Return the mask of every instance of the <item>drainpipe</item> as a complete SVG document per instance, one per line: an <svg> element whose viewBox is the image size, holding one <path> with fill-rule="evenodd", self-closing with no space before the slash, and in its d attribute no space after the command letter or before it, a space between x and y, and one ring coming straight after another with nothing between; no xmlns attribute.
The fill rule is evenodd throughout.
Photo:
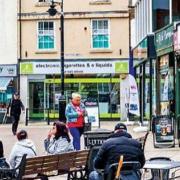
<svg viewBox="0 0 180 180"><path fill-rule="evenodd" d="M18 88L17 88L20 94L20 65L22 58L22 28L21 15L22 11L21 13L22 6L22 2L23 1L19 0L19 51L18 66L17 70L18 76Z"/></svg>

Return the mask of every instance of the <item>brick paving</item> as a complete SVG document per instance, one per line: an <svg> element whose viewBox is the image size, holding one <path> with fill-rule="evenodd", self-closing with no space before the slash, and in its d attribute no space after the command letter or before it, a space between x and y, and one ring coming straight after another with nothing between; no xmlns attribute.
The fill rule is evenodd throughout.
<svg viewBox="0 0 180 180"><path fill-rule="evenodd" d="M43 141L44 141L51 126L52 125L48 126L44 123L33 123L28 126L24 126L24 124L19 124L19 129L23 129L27 130L29 137L29 138L33 140L36 146L38 155L45 155L46 153L44 149ZM174 160L179 160L180 162L180 151L178 143L176 141L176 146L173 148L165 148L161 149L153 147L153 140L151 132L147 140L145 148L145 153L146 159L149 159L150 157L163 156L169 157L173 159ZM16 141L16 137L12 135L11 130L11 125L0 125L0 138L3 142L4 146L5 156L8 159L12 147ZM101 122L101 128L112 130L117 122L111 121L107 121L109 122ZM139 137L145 134L145 132L140 132L138 133L133 131L134 126L128 126L128 130L132 135L135 138ZM57 176L59 177L53 177L49 179L52 180L61 180L66 179L66 176ZM83 136L82 138L82 148L84 147Z"/></svg>

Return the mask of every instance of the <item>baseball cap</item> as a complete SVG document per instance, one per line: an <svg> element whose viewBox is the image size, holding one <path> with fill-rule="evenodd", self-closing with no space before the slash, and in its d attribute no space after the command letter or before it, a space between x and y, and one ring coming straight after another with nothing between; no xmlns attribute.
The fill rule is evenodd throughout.
<svg viewBox="0 0 180 180"><path fill-rule="evenodd" d="M17 92L15 92L14 95L19 96L19 93Z"/></svg>
<svg viewBox="0 0 180 180"><path fill-rule="evenodd" d="M123 130L127 131L127 129L126 125L122 123L119 123L115 126L114 131L122 129L120 130Z"/></svg>

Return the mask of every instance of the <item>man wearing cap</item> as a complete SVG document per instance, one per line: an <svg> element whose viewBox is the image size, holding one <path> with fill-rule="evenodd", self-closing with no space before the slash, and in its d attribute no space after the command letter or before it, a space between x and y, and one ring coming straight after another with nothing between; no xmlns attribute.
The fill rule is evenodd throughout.
<svg viewBox="0 0 180 180"><path fill-rule="evenodd" d="M7 107L7 112L8 114L10 109L10 115L12 122L12 129L13 135L16 135L17 130L20 117L21 111L22 109L24 112L24 106L21 100L20 99L19 93L17 92L16 92L13 97L13 98L9 104L8 109Z"/></svg>
<svg viewBox="0 0 180 180"><path fill-rule="evenodd" d="M99 152L98 152L96 158L95 156L94 165L95 169L104 169L104 172L105 178L108 173L108 169L110 165L114 163L118 163L121 155L125 156L124 157L124 161L138 161L140 164L142 168L145 162L145 157L142 148L141 144L136 140L131 138L133 137L128 133L127 134L127 129L126 125L122 123L118 123L115 127L114 129L114 133L104 142L100 148ZM103 179L102 175L96 171L94 171L90 173L89 180L99 180Z"/></svg>

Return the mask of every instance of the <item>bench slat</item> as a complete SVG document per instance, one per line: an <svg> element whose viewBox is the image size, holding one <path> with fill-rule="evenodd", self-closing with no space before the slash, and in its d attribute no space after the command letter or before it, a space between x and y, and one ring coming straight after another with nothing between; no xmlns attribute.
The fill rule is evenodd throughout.
<svg viewBox="0 0 180 180"><path fill-rule="evenodd" d="M80 150L82 151L77 151L64 153L55 155L51 155L35 157L26 159L25 171L23 176L34 174L39 174L37 173L43 174L48 172L57 171L58 169L58 173L61 174L66 174L74 170L83 170L85 167L86 166L89 153L89 150Z"/></svg>

